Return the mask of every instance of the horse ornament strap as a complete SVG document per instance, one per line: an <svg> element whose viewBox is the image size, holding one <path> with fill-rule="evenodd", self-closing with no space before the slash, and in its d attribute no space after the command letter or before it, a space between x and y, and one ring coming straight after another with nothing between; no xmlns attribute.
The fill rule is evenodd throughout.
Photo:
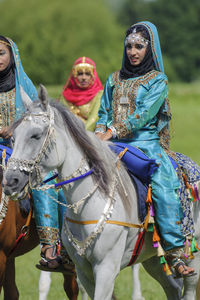
<svg viewBox="0 0 200 300"><path fill-rule="evenodd" d="M108 194L108 199L105 206L103 211L94 229L91 233L84 241L80 241L75 238L72 234L68 226L67 222L64 222L63 227L65 233L68 238L69 242L73 245L77 252L80 256L84 256L86 251L89 246L91 246L95 239L103 230L107 220L109 220L112 214L113 209L115 200L114 197L115 187L117 183L116 176L115 176L112 182L109 195Z"/></svg>
<svg viewBox="0 0 200 300"><path fill-rule="evenodd" d="M117 173L113 179L107 201L103 211L99 219L99 220L78 221L65 217L66 222L64 222L63 227L66 234L70 243L71 243L76 250L77 252L80 256L84 256L86 251L89 246L91 246L95 239L103 230L106 224L111 224L116 225L133 228L137 228L141 230L144 228L143 224L134 224L113 220L109 220L112 215L112 213L115 201L114 195L116 184L117 186L117 178L120 176L118 172ZM78 224L83 225L96 224L96 225L94 229L91 233L84 241L80 241L75 238L72 234L70 230L67 222L75 223Z"/></svg>

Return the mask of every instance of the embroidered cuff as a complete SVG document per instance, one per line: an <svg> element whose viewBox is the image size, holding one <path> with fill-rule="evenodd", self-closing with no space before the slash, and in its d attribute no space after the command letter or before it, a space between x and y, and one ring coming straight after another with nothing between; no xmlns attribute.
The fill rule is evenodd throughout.
<svg viewBox="0 0 200 300"><path fill-rule="evenodd" d="M101 124L100 124L96 126L95 133L100 132L101 133L105 133L106 131L106 126Z"/></svg>
<svg viewBox="0 0 200 300"><path fill-rule="evenodd" d="M124 122L120 123L119 123L115 125L116 133L117 136L120 140L120 138L124 138L129 137L133 135L131 131L129 130Z"/></svg>

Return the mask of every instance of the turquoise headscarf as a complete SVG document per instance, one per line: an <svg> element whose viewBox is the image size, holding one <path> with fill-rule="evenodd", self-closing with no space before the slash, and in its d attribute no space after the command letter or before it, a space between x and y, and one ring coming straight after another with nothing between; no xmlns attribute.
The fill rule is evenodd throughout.
<svg viewBox="0 0 200 300"><path fill-rule="evenodd" d="M20 87L22 87L25 92L26 93L27 93L31 100L35 100L38 98L37 91L35 87L30 79L25 72L22 66L20 58L18 49L16 45L11 39L7 38L11 46L12 51L15 63L15 120L19 119L21 117L25 110L25 106L24 106L20 92ZM0 143L5 145L9 145L9 140L1 138L0 139Z"/></svg>
<svg viewBox="0 0 200 300"><path fill-rule="evenodd" d="M162 55L160 43L157 29L155 25L148 21L142 21L132 25L130 28L134 26L139 25L144 26L147 30L149 34L151 44L151 48L152 56L154 63L154 68L156 71L163 72L164 74L164 69ZM159 133L163 128L167 128L169 131L169 122L171 119L171 115L168 102L166 101L165 100L162 106L159 111L159 115L157 127ZM123 59L122 66L124 65L126 52L125 41L124 42L124 46Z"/></svg>
<svg viewBox="0 0 200 300"><path fill-rule="evenodd" d="M15 65L15 119L19 119L25 110L25 106L24 106L20 92L20 85L23 89L33 101L37 99L38 98L37 91L35 87L30 79L25 72L21 63L20 57L19 55L19 51L16 45L11 39L7 38L11 46L12 52L14 57Z"/></svg>
<svg viewBox="0 0 200 300"><path fill-rule="evenodd" d="M150 22L146 21L142 21L135 24L132 26L137 25L142 25L148 30L150 37L152 53L155 66L157 71L163 72L164 74L164 69L162 56L160 43L158 34L156 26Z"/></svg>

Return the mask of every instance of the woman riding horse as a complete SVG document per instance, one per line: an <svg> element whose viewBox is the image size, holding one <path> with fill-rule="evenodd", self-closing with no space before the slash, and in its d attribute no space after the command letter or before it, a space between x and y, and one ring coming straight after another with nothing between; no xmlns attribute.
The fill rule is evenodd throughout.
<svg viewBox="0 0 200 300"><path fill-rule="evenodd" d="M168 82L167 77L164 73L162 57L159 39L156 27L151 22L139 22L128 29L125 37L123 59L121 70L113 73L108 77L103 94L99 111L99 118L96 128L96 133L101 140L111 140L114 142L123 142L140 149L150 158L154 158L159 166L152 176L151 181L152 196L156 214L155 216L162 239L162 245L168 256L171 263L178 274L184 276L191 275L195 270L187 266L183 260L184 256L183 250L185 238L181 231L181 225L182 212L180 203L177 192L179 185L179 181L176 173L166 153L169 149L169 122L171 118L168 99Z"/></svg>
<svg viewBox="0 0 200 300"><path fill-rule="evenodd" d="M29 96L33 101L37 99L37 92L35 87L24 71L21 62L18 49L14 42L10 39L0 35L0 143L5 146L10 146L10 136L7 132L8 127L16 120L21 117L25 109L22 100L20 91L21 87ZM57 260L61 260L60 259L56 252L56 246L60 238L59 227L59 222L62 223L62 220L64 208L63 206L59 208L56 202L51 198L58 199L58 192L52 189L45 192L39 191L32 191L35 219L38 233L42 247L41 252L46 265L48 264L52 268L57 267ZM65 198L61 191L59 193L59 199L63 202L65 202ZM73 264L69 263L70 271L74 268Z"/></svg>

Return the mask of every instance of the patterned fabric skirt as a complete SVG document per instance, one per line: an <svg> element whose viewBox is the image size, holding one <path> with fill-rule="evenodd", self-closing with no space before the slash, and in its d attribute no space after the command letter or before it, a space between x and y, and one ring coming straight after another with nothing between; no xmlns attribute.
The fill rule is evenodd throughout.
<svg viewBox="0 0 200 300"><path fill-rule="evenodd" d="M183 217L181 227L182 225L182 231L184 236L194 235L194 225L192 211L193 201L199 201L200 183L200 167L192 160L188 157L180 153L176 152L171 152L169 155L174 159L177 165L177 172L180 182L180 187L178 192L180 199L183 212Z"/></svg>

